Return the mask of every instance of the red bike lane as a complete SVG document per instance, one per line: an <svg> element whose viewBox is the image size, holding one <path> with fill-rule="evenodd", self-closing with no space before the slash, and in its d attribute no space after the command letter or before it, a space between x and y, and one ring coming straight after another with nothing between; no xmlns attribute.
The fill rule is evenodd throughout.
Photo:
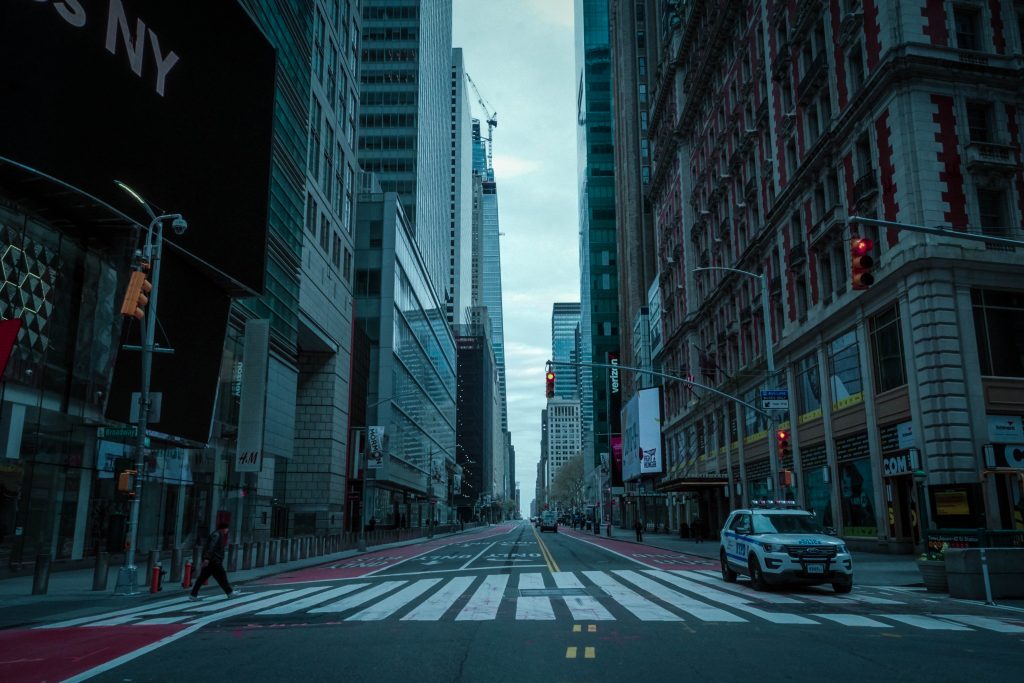
<svg viewBox="0 0 1024 683"><path fill-rule="evenodd" d="M365 553L335 562L299 570L290 571L253 582L252 585L276 585L345 579L363 577L394 566L405 561L434 551L440 548L487 539L507 534L516 528L512 525L504 524L482 530L405 546Z"/></svg>
<svg viewBox="0 0 1024 683"><path fill-rule="evenodd" d="M577 540L591 544L652 568L664 570L711 570L718 571L720 567L718 561L695 555L653 547L647 545L586 534L562 527L559 532Z"/></svg>

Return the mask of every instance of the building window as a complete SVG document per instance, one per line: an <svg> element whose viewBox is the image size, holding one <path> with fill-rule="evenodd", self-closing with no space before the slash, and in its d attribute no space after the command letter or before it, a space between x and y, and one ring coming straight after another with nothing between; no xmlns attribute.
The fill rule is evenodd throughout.
<svg viewBox="0 0 1024 683"><path fill-rule="evenodd" d="M314 94L312 102L309 126L310 134L310 152L308 169L315 181L319 176L319 165L322 107Z"/></svg>
<svg viewBox="0 0 1024 683"><path fill-rule="evenodd" d="M317 207L315 199L312 193L308 193L307 196L306 221L306 229L314 236L316 235L317 217Z"/></svg>
<svg viewBox="0 0 1024 683"><path fill-rule="evenodd" d="M965 5L957 5L953 9L956 39L956 46L961 49L970 50L981 50L980 27L980 12L977 7Z"/></svg>
<svg viewBox="0 0 1024 683"><path fill-rule="evenodd" d="M967 102L966 108L970 142L992 142L992 135L993 125L992 116L993 112L991 104L984 102Z"/></svg>
<svg viewBox="0 0 1024 683"><path fill-rule="evenodd" d="M860 41L852 47L848 59L848 64L849 84L851 95L857 93L861 88L864 82L865 78L864 62L862 52L862 47Z"/></svg>
<svg viewBox="0 0 1024 683"><path fill-rule="evenodd" d="M972 290L971 294L981 374L987 376L1024 377L1024 293L993 290Z"/></svg>
<svg viewBox="0 0 1024 683"><path fill-rule="evenodd" d="M321 214L320 219L320 234L319 239L320 245L324 252L328 253L330 245L330 227L328 217L326 214Z"/></svg>
<svg viewBox="0 0 1024 683"><path fill-rule="evenodd" d="M343 254L343 277L346 282L350 282L352 274L352 253L345 247Z"/></svg>
<svg viewBox="0 0 1024 683"><path fill-rule="evenodd" d="M336 269L340 269L341 265L341 257L342 241L339 233L335 232L333 238L331 258L332 263Z"/></svg>
<svg viewBox="0 0 1024 683"><path fill-rule="evenodd" d="M818 362L816 353L812 352L798 361L795 377L797 392L797 411L800 416L821 409L821 397Z"/></svg>
<svg viewBox="0 0 1024 683"><path fill-rule="evenodd" d="M894 304L890 309L871 318L870 325L876 389L877 394L906 384L906 374L904 362L902 335L898 306Z"/></svg>
<svg viewBox="0 0 1024 683"><path fill-rule="evenodd" d="M830 342L827 349L828 361L829 383L833 408L839 409L859 398L862 393L862 385L859 361L859 347L855 330L851 329Z"/></svg>
<svg viewBox="0 0 1024 683"><path fill-rule="evenodd" d="M1005 235L1008 231L1008 222L1006 218L1006 202L1005 191L1001 189L977 188L977 199L981 229L984 234L999 235Z"/></svg>

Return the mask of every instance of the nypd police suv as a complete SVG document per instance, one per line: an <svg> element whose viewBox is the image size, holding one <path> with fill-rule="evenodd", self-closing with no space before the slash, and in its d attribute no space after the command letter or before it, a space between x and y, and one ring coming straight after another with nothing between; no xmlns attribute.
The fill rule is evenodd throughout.
<svg viewBox="0 0 1024 683"><path fill-rule="evenodd" d="M812 513L798 508L793 501L754 501L752 508L735 510L730 514L720 535L720 559L722 576L725 582L735 582L738 573L748 575L755 590L764 590L769 585L796 583L807 585L831 583L836 593L849 593L853 584L853 563L851 555L841 539L828 535L821 529Z"/></svg>

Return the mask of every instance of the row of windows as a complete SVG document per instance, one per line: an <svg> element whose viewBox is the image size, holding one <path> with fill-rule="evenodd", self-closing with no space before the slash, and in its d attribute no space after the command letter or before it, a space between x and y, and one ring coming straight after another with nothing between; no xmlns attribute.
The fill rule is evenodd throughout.
<svg viewBox="0 0 1024 683"><path fill-rule="evenodd" d="M384 172L388 173L411 172L415 172L416 168L416 161L413 159L377 158L364 160L361 166L364 171L379 173Z"/></svg>
<svg viewBox="0 0 1024 683"><path fill-rule="evenodd" d="M370 113L366 114L360 114L359 119L360 128L379 128L410 127L415 128L417 124L417 115L414 113Z"/></svg>
<svg viewBox="0 0 1024 683"><path fill-rule="evenodd" d="M361 104L365 106L384 105L415 105L417 102L417 93L414 91L364 91L360 97Z"/></svg>
<svg viewBox="0 0 1024 683"><path fill-rule="evenodd" d="M378 49L364 48L361 53L362 57L362 63L387 62L416 62L418 57L418 50L411 48L382 48Z"/></svg>
<svg viewBox="0 0 1024 683"><path fill-rule="evenodd" d="M366 84L392 84L399 83L408 84L417 82L417 72L414 68L407 70L375 71L369 71L363 70L360 76L361 83Z"/></svg>
<svg viewBox="0 0 1024 683"><path fill-rule="evenodd" d="M417 139L415 135L391 135L377 136L359 135L359 149L378 150L391 150L416 149Z"/></svg>
<svg viewBox="0 0 1024 683"><path fill-rule="evenodd" d="M364 20L375 20L418 19L418 7L415 5L407 6L369 7L363 7L363 16Z"/></svg>

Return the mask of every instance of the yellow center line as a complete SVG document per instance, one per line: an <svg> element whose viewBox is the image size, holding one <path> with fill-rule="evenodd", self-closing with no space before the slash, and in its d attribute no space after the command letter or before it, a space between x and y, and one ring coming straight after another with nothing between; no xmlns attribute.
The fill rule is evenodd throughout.
<svg viewBox="0 0 1024 683"><path fill-rule="evenodd" d="M566 658L573 659L577 657L577 647L573 646L569 646L566 650Z"/></svg>
<svg viewBox="0 0 1024 683"><path fill-rule="evenodd" d="M596 655L595 648L596 647L588 646L585 649L585 658L594 659Z"/></svg>
<svg viewBox="0 0 1024 683"><path fill-rule="evenodd" d="M582 628L581 625L577 624L573 626L573 632L576 633L580 633Z"/></svg>
<svg viewBox="0 0 1024 683"><path fill-rule="evenodd" d="M589 633L593 633L597 632L597 625L593 624L589 625L588 626L588 631Z"/></svg>
<svg viewBox="0 0 1024 683"><path fill-rule="evenodd" d="M546 545L541 538L536 528L531 528L533 533L550 572L554 573L559 571L558 566Z"/></svg>

